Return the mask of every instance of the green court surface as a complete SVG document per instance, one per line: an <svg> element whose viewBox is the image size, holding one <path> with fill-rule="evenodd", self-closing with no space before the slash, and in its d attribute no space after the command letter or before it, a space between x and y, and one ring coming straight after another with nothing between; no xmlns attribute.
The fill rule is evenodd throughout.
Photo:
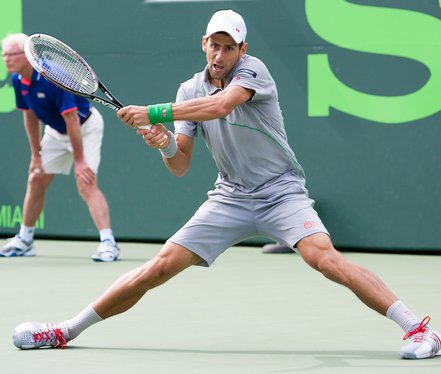
<svg viewBox="0 0 441 374"><path fill-rule="evenodd" d="M124 373L258 374L263 373L377 373L441 373L441 358L414 361L400 360L399 355L403 333L394 323L370 310L346 289L327 280L310 268L295 254L263 254L258 247L233 247L221 256L211 268L193 267L148 294L130 311L93 326L69 344L66 349L17 350L12 343L11 334L15 325L28 320L54 322L70 318L92 301L120 275L150 259L161 248L158 244L121 243L123 260L116 263L94 263L89 259L98 244L93 242L37 240L38 257L32 258L0 258L1 307L0 330L0 372L4 374L33 373L103 373L107 374ZM349 259L376 272L415 313L423 317L430 313L434 327L441 328L441 304L439 294L441 256L352 253L344 253ZM6 240L0 240L1 247Z"/></svg>

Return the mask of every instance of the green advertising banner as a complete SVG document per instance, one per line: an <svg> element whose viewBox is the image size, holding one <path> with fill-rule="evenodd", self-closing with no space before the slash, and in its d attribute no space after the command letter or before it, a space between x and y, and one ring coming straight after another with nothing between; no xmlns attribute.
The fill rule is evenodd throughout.
<svg viewBox="0 0 441 374"><path fill-rule="evenodd" d="M104 82L123 103L139 105L173 101L180 84L205 67L206 61L201 48L201 39L211 14L218 9L233 8L244 16L248 29L248 52L264 61L276 82L289 141L305 171L310 195L316 202L315 206L338 248L391 251L441 251L441 197L441 0L257 0L237 1L83 0L9 0L2 3L1 37L9 32L46 33L65 41L86 58ZM98 183L109 201L113 230L119 240L165 240L184 224L205 199L217 176L217 170L200 135L196 140L191 169L184 178L174 178L166 169L158 152L147 148L133 130L121 124L113 111L96 104L105 121L105 133ZM22 213L21 206L26 189L29 148L20 113L14 110L14 96L3 64L0 68L0 168L0 236L12 235L18 230ZM53 237L97 238L97 233L86 206L77 193L74 176L56 176L47 194L44 214L39 221L38 236ZM82 22L86 7L89 14L99 15L91 22ZM260 245L265 241L258 237L246 243Z"/></svg>
<svg viewBox="0 0 441 374"><path fill-rule="evenodd" d="M353 88L341 81L332 70L327 54L308 55L309 116L329 116L329 108L331 107L351 115L375 122L396 124L419 120L441 111L441 102L438 97L441 90L441 56L440 49L441 23L439 19L431 15L404 9L395 9L386 7L361 5L342 0L306 0L306 15L311 28L322 38L333 45L353 51L406 58L423 65L430 73L428 80L414 91L397 95L373 95Z"/></svg>

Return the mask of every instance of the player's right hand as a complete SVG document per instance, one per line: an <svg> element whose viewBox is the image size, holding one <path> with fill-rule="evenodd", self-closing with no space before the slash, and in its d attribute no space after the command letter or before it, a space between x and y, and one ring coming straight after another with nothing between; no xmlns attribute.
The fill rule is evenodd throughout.
<svg viewBox="0 0 441 374"><path fill-rule="evenodd" d="M140 126L146 125L150 125L150 120L148 116L148 111L147 106L137 106L131 105L122 108L118 110L117 114L121 121L131 127L136 128Z"/></svg>

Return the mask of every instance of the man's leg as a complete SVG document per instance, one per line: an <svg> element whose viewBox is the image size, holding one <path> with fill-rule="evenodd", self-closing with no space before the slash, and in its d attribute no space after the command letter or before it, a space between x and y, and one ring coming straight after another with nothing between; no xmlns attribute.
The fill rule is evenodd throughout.
<svg viewBox="0 0 441 374"><path fill-rule="evenodd" d="M33 245L35 226L36 222L42 211L44 206L45 194L48 187L53 179L54 174L44 174L33 172L29 174L26 193L23 205L23 218L19 234L9 240L0 252L0 257L31 256L35 256L35 249Z"/></svg>
<svg viewBox="0 0 441 374"><path fill-rule="evenodd" d="M58 323L40 323L26 322L16 327L13 338L14 343L18 348L25 349L39 348L43 346L64 347L67 342L73 339L90 326L102 320L126 311L135 305L144 295L147 291L164 283L185 269L202 261L200 257L183 247L168 241L155 257L141 266L127 273L114 282L98 299L75 317L70 320Z"/></svg>
<svg viewBox="0 0 441 374"><path fill-rule="evenodd" d="M118 260L120 257L120 251L112 232L110 220L110 210L106 198L98 186L96 178L95 178L94 182L88 184L81 181L77 181L78 190L88 207L92 218L100 234L100 244L96 252L92 256L92 260L100 262L112 262Z"/></svg>
<svg viewBox="0 0 441 374"><path fill-rule="evenodd" d="M104 319L124 312L136 304L146 292L162 284L190 266L200 263L202 260L199 256L181 246L171 242L166 242L161 251L154 258L143 265L124 275L114 282L109 289L92 304L97 313Z"/></svg>
<svg viewBox="0 0 441 374"><path fill-rule="evenodd" d="M77 187L80 194L86 203L89 209L92 218L98 230L110 228L110 213L108 204L106 199L103 193L98 187L96 178L93 183L88 184L83 182L77 182Z"/></svg>
<svg viewBox="0 0 441 374"><path fill-rule="evenodd" d="M300 254L303 258L310 266L319 271L327 278L351 289L362 302L379 313L385 316L388 308L398 299L385 285L378 277L366 269L350 262L339 252L334 248L328 235L319 233L304 238L297 243L297 248Z"/></svg>
<svg viewBox="0 0 441 374"><path fill-rule="evenodd" d="M413 314L389 289L375 274L360 266L352 263L343 257L333 246L327 234L318 233L304 238L297 243L297 248L300 254L309 265L320 272L326 277L331 280L345 286L354 292L357 297L368 306L379 313L395 321L406 333L405 339L410 338L411 342L400 350L401 357L412 359L434 357L441 349L441 335L427 326L427 317L422 321Z"/></svg>
<svg viewBox="0 0 441 374"><path fill-rule="evenodd" d="M34 226L44 206L45 195L46 191L53 179L54 175L52 174L42 174L33 172L29 175L28 182L27 191L25 197L23 207L23 224L27 226Z"/></svg>

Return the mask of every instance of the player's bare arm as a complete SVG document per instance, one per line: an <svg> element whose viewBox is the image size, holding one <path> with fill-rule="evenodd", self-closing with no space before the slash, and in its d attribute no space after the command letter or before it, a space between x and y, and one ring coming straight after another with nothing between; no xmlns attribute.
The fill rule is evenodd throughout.
<svg viewBox="0 0 441 374"><path fill-rule="evenodd" d="M251 90L238 86L231 86L218 94L190 100L179 103L172 104L172 111L174 120L182 120L205 121L225 117L233 111L236 107L249 100L253 96L254 92Z"/></svg>
<svg viewBox="0 0 441 374"><path fill-rule="evenodd" d="M176 134L176 140L178 147L178 149L174 157L170 158L163 157L163 161L169 170L172 174L178 177L182 177L186 174L190 167L193 148L194 142L194 138L181 134Z"/></svg>
<svg viewBox="0 0 441 374"><path fill-rule="evenodd" d="M224 117L233 111L234 108L247 101L253 96L254 91L238 86L232 86L215 95L194 99L178 103L173 103L171 109L174 120L204 121ZM148 106L137 106L131 105L118 110L118 116L123 122L132 127L136 127L152 123L148 113Z"/></svg>

